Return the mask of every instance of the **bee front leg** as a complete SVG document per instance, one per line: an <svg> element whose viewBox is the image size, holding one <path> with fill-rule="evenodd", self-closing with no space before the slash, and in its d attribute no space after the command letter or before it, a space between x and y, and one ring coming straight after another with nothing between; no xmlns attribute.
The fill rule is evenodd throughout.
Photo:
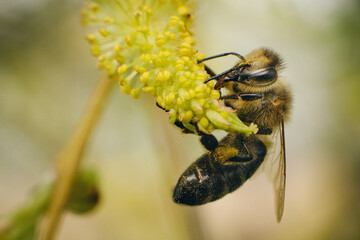
<svg viewBox="0 0 360 240"><path fill-rule="evenodd" d="M220 99L239 99L239 97L244 101L254 101L262 98L263 97L262 94L256 94L250 93L248 94L242 94L238 95L232 94L234 95L221 96Z"/></svg>
<svg viewBox="0 0 360 240"><path fill-rule="evenodd" d="M230 95L222 96L221 95L220 100L233 99L237 100L239 98L238 95L232 94L234 95Z"/></svg>
<svg viewBox="0 0 360 240"><path fill-rule="evenodd" d="M177 120L174 123L175 126L181 129L183 133L188 134L194 134L194 132L188 129L183 125L181 121ZM169 110L167 110L159 105L157 101L156 104L156 106L165 111L165 112L169 112ZM196 130L198 130L197 127ZM195 125L196 127L196 124Z"/></svg>
<svg viewBox="0 0 360 240"><path fill-rule="evenodd" d="M177 120L174 122L174 125L182 130L182 133L189 134L194 134L194 132L186 128L181 121Z"/></svg>
<svg viewBox="0 0 360 240"><path fill-rule="evenodd" d="M240 94L239 97L244 101L254 101L262 98L264 96L261 94L251 93L247 93L245 94Z"/></svg>
<svg viewBox="0 0 360 240"><path fill-rule="evenodd" d="M169 110L167 110L161 106L160 106L158 102L156 102L156 106L165 111L165 112L169 112Z"/></svg>

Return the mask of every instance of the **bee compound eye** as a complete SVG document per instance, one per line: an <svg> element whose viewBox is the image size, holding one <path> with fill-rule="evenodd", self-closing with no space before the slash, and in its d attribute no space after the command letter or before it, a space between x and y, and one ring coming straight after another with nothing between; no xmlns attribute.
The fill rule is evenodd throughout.
<svg viewBox="0 0 360 240"><path fill-rule="evenodd" d="M270 82L277 78L277 71L273 68L270 68L266 69L262 69L254 72L249 75L249 78L257 82L261 82L263 83Z"/></svg>
<svg viewBox="0 0 360 240"><path fill-rule="evenodd" d="M268 68L264 69L261 69L254 71L250 73L241 74L240 77L240 82L250 86L267 86L273 84L277 79L277 72L278 71L273 68Z"/></svg>

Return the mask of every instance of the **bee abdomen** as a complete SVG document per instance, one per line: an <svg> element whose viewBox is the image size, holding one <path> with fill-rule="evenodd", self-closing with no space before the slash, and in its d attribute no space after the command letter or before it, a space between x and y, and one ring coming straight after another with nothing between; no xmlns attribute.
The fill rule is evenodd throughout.
<svg viewBox="0 0 360 240"><path fill-rule="evenodd" d="M266 147L262 141L257 138L253 138L249 143L248 139L244 140L247 144L249 150L253 156L251 160L244 162L238 161L236 156L228 160L228 161L221 165L221 169L224 175L227 179L230 187L230 192L234 191L237 189L247 180L254 174L263 162L267 151Z"/></svg>
<svg viewBox="0 0 360 240"><path fill-rule="evenodd" d="M178 181L176 186L174 190L173 199L177 203L188 205L200 205L209 202L213 201L222 197L230 192L230 187L226 178L222 173L220 168L216 165L218 164L212 160L210 154L205 154L201 157L186 170L183 174Z"/></svg>
<svg viewBox="0 0 360 240"><path fill-rule="evenodd" d="M227 194L232 192L238 188L248 179L254 174L263 161L266 153L266 146L259 140L252 143L253 159L247 162L236 162L236 157L226 162L222 163L215 160L210 153L203 155L185 171L178 181L174 190L173 199L176 203L194 206L195 205L199 205L214 201L221 198Z"/></svg>

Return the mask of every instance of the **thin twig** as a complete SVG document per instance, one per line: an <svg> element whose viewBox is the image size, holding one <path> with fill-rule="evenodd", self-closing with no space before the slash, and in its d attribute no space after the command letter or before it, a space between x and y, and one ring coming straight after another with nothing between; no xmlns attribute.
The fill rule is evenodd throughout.
<svg viewBox="0 0 360 240"><path fill-rule="evenodd" d="M38 232L38 240L49 240L53 239L62 215L64 207L67 201L73 182L78 170L82 157L84 149L101 113L105 102L113 85L114 81L106 75L104 74L99 81L88 103L87 107L77 128L67 144L55 161L55 168L57 172L57 178L49 208L44 217Z"/></svg>

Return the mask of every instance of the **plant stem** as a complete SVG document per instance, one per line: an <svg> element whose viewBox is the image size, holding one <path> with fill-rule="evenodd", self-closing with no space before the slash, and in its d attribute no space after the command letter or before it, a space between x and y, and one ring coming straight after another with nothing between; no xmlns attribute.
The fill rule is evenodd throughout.
<svg viewBox="0 0 360 240"><path fill-rule="evenodd" d="M114 80L105 74L100 79L90 99L80 122L72 136L63 150L55 160L55 167L57 174L57 179L56 179L50 204L48 209L43 219L38 232L38 240L49 240L53 239L58 225L62 216L63 210L66 203L76 175L81 162L82 156L90 135L93 130L102 111L105 102L113 85Z"/></svg>

